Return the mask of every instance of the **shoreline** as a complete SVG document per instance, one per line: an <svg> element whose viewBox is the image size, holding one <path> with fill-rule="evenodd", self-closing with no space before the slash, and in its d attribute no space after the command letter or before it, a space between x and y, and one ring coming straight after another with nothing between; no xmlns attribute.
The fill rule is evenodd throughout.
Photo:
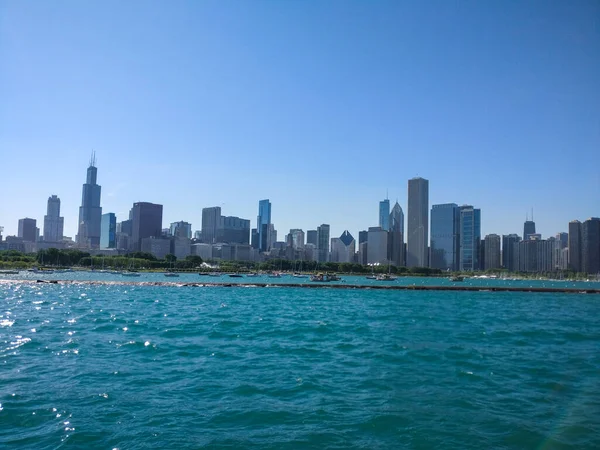
<svg viewBox="0 0 600 450"><path fill-rule="evenodd" d="M457 291L480 292L519 292L552 293L595 294L600 294L600 288L585 289L579 288L539 287L511 286L440 286L418 285L367 285L323 283L258 283L194 282L146 281L113 281L91 280L21 280L1 279L0 284L48 284L71 285L102 285L125 286L154 286L177 287L220 287L229 288L233 287L242 288L270 288L274 287L283 288L298 288L317 289L322 288L345 289L380 290L413 291Z"/></svg>

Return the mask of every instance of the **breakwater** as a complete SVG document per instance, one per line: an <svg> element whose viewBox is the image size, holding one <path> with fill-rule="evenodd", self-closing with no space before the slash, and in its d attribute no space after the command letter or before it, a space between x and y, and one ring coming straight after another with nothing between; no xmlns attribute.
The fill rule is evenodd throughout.
<svg viewBox="0 0 600 450"><path fill-rule="evenodd" d="M159 281L113 281L91 280L38 280L0 280L0 283L22 283L69 284L102 285L124 285L149 286L194 287L260 288L269 288L278 287L312 289L326 288L333 289L393 290L412 291L460 291L483 292L520 292L553 293L596 294L600 294L600 289L596 288L545 287L525 286L478 286L456 285L395 285L391 284L371 285L364 285L333 282L329 283L316 282L312 283L271 283L265 282L243 283L211 282L181 282Z"/></svg>

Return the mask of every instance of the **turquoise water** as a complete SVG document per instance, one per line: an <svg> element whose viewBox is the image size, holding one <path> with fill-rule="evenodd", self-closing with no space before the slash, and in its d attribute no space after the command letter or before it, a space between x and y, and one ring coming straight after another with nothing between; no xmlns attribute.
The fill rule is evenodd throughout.
<svg viewBox="0 0 600 450"><path fill-rule="evenodd" d="M0 284L0 448L174 449L217 448L268 449L352 449L442 448L591 449L600 447L600 295L479 292L431 292L274 288L243 288L25 284L14 282Z"/></svg>

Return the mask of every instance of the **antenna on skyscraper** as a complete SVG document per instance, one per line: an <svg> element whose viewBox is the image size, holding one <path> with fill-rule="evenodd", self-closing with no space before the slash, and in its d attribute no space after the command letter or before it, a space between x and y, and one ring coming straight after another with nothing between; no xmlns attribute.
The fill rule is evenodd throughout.
<svg viewBox="0 0 600 450"><path fill-rule="evenodd" d="M534 221L533 208L532 206L531 211L532 213L531 220Z"/></svg>
<svg viewBox="0 0 600 450"><path fill-rule="evenodd" d="M386 188L386 200L389 200L389 190L390 189Z"/></svg>
<svg viewBox="0 0 600 450"><path fill-rule="evenodd" d="M91 166L95 167L96 159L95 155L95 151L93 149L91 154L90 161L90 166L93 167Z"/></svg>

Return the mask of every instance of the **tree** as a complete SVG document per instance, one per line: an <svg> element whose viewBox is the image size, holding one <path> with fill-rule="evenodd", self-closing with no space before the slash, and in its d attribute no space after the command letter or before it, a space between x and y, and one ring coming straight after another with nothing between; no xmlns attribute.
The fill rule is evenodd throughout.
<svg viewBox="0 0 600 450"><path fill-rule="evenodd" d="M167 254L164 259L168 262L170 263L172 262L174 263L177 259L177 257L173 254Z"/></svg>
<svg viewBox="0 0 600 450"><path fill-rule="evenodd" d="M195 267L200 265L203 261L201 257L196 255L187 255L185 259L186 263L191 267Z"/></svg>

